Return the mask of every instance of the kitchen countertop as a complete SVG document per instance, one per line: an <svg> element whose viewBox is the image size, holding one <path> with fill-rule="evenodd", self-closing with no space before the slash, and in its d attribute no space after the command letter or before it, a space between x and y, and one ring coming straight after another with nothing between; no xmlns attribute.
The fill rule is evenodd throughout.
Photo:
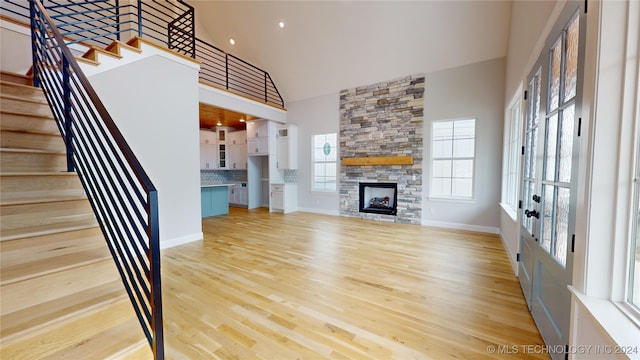
<svg viewBox="0 0 640 360"><path fill-rule="evenodd" d="M204 187L213 187L232 186L235 184L231 183L227 183L211 182L202 182L201 184L201 188Z"/></svg>

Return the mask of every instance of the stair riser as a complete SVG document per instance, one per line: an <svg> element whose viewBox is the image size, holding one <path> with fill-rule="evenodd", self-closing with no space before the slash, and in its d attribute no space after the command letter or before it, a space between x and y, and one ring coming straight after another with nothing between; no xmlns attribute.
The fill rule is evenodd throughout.
<svg viewBox="0 0 640 360"><path fill-rule="evenodd" d="M44 302L51 301L61 297L70 295L77 292L112 281L119 276L112 258L107 260L75 268L62 271L39 277L3 286L1 288L3 296L0 299L0 310L2 315L8 314L28 308Z"/></svg>
<svg viewBox="0 0 640 360"><path fill-rule="evenodd" d="M92 220L94 216L88 200L79 200L75 201L70 201L20 205L6 205L0 207L0 225L3 230L23 229L27 229L31 227L54 224L62 224L74 220Z"/></svg>
<svg viewBox="0 0 640 360"><path fill-rule="evenodd" d="M30 176L26 175L0 175L0 193L1 195L0 204L6 203L16 199L34 199L49 196L53 193L63 196L76 196L80 197L84 196L84 192L76 173L69 173L69 175L34 175Z"/></svg>
<svg viewBox="0 0 640 360"><path fill-rule="evenodd" d="M11 98L2 97L0 100L0 108L6 113L20 114L25 115L41 117L51 117L52 113L48 105L40 103L32 102Z"/></svg>
<svg viewBox="0 0 640 360"><path fill-rule="evenodd" d="M9 131L2 131L0 134L0 147L5 148L42 150L60 152L64 152L66 148L65 147L64 142L59 134L51 135Z"/></svg>
<svg viewBox="0 0 640 360"><path fill-rule="evenodd" d="M10 152L2 151L0 154L0 171L5 172L63 172L67 170L66 159L66 154L30 153Z"/></svg>
<svg viewBox="0 0 640 360"><path fill-rule="evenodd" d="M33 101L46 103L46 99L41 89L27 86L22 86L18 84L3 82L0 87L0 93L3 95L9 95L14 96Z"/></svg>
<svg viewBox="0 0 640 360"><path fill-rule="evenodd" d="M53 118L35 117L24 115L5 113L0 113L0 127L4 130L18 131L40 133L60 136L60 132Z"/></svg>
<svg viewBox="0 0 640 360"><path fill-rule="evenodd" d="M30 77L23 75L7 72L1 71L0 74L0 80L7 82L18 84L26 85L29 86L33 86L33 79Z"/></svg>

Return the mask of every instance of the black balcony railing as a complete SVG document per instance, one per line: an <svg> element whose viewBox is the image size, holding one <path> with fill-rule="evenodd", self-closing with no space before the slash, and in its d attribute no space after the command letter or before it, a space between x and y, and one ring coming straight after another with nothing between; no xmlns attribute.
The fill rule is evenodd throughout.
<svg viewBox="0 0 640 360"><path fill-rule="evenodd" d="M284 108L284 102L269 73L196 37L195 32L195 13L194 8L181 0L148 0L144 1L108 0L79 1L71 2L64 0L41 0L67 44L76 43L103 48L115 40L126 41L135 36L151 41L179 53L201 61L200 80L206 83L232 91L258 101ZM2 9L10 15L21 17L28 21L29 15L25 0L3 0Z"/></svg>

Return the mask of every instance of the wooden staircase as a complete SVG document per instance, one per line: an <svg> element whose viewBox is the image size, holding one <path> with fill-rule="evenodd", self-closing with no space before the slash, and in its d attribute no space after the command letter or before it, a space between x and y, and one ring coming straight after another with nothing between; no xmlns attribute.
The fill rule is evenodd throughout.
<svg viewBox="0 0 640 360"><path fill-rule="evenodd" d="M151 359L153 356L127 296L88 201L76 174L66 172L66 160L63 141L41 90L28 85L30 79L19 75L3 73L0 85L0 359Z"/></svg>

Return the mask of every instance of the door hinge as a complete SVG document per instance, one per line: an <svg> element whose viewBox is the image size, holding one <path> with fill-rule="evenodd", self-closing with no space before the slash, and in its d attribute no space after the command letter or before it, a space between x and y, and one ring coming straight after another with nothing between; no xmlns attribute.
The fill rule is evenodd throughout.
<svg viewBox="0 0 640 360"><path fill-rule="evenodd" d="M521 155L525 155L525 146L522 146L521 151Z"/></svg>
<svg viewBox="0 0 640 360"><path fill-rule="evenodd" d="M571 246L571 252L573 253L575 249L575 234L572 235Z"/></svg>
<svg viewBox="0 0 640 360"><path fill-rule="evenodd" d="M565 346L565 360L569 360L569 346L567 343Z"/></svg>
<svg viewBox="0 0 640 360"><path fill-rule="evenodd" d="M585 0L584 5L584 13L587 14L588 6L588 0Z"/></svg>
<svg viewBox="0 0 640 360"><path fill-rule="evenodd" d="M580 137L581 135L581 130L582 118L579 118L578 121L578 129L577 136Z"/></svg>
<svg viewBox="0 0 640 360"><path fill-rule="evenodd" d="M520 262L520 253L517 253L516 256L516 262Z"/></svg>
<svg viewBox="0 0 640 360"><path fill-rule="evenodd" d="M520 209L522 209L522 200L519 200L518 207Z"/></svg>
<svg viewBox="0 0 640 360"><path fill-rule="evenodd" d="M528 92L526 89L524 92L524 100L527 100L528 96Z"/></svg>

